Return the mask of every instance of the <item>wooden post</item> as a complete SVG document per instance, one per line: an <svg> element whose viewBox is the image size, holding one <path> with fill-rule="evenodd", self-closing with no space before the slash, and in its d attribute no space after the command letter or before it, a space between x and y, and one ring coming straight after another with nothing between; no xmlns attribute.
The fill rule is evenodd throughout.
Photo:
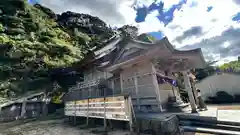
<svg viewBox="0 0 240 135"><path fill-rule="evenodd" d="M135 89L137 100L137 107L139 111L140 109L140 105L139 96L138 83L137 77L137 73L134 73L134 83Z"/></svg>
<svg viewBox="0 0 240 135"><path fill-rule="evenodd" d="M113 93L111 94L115 95L116 94L114 88L114 77L111 82L112 91Z"/></svg>
<svg viewBox="0 0 240 135"><path fill-rule="evenodd" d="M89 126L89 99L88 97L87 104L87 116L86 125Z"/></svg>
<svg viewBox="0 0 240 135"><path fill-rule="evenodd" d="M86 125L89 126L89 99L91 95L91 86L88 93L87 106L87 116ZM90 94L89 95L89 93L90 93Z"/></svg>
<svg viewBox="0 0 240 135"><path fill-rule="evenodd" d="M163 112L161 101L160 92L157 79L157 74L155 68L153 64L151 64L152 66L152 77L153 83L155 90L155 91L157 95L157 99L159 103L158 102L158 106L161 112L162 110Z"/></svg>
<svg viewBox="0 0 240 135"><path fill-rule="evenodd" d="M198 108L199 106L199 102L197 98L197 93L196 89L195 84L194 82L191 82L192 90L195 102Z"/></svg>
<svg viewBox="0 0 240 135"><path fill-rule="evenodd" d="M132 106L131 97L131 96L127 96L129 97L126 99L128 106L127 104L128 109L129 123L129 127L131 134L134 130L133 129L133 116L132 118L133 114Z"/></svg>
<svg viewBox="0 0 240 135"><path fill-rule="evenodd" d="M195 101L193 95L194 97L193 92L191 86L190 80L188 75L187 71L183 71L182 74L183 72L184 82L186 91L187 90L189 98L192 111L192 113L196 113L197 112L196 105Z"/></svg>
<svg viewBox="0 0 240 135"><path fill-rule="evenodd" d="M173 84L170 84L173 92L174 97L178 96L177 95L173 86L171 85Z"/></svg>
<svg viewBox="0 0 240 135"><path fill-rule="evenodd" d="M26 99L24 99L23 103L22 101L21 114L21 118L24 118L25 117L26 109Z"/></svg>
<svg viewBox="0 0 240 135"><path fill-rule="evenodd" d="M120 82L121 94L123 94L123 77L120 71Z"/></svg>
<svg viewBox="0 0 240 135"><path fill-rule="evenodd" d="M103 88L104 92L104 129L106 135L107 133L107 125L106 112L106 88Z"/></svg>
<svg viewBox="0 0 240 135"><path fill-rule="evenodd" d="M76 125L76 101L74 101L74 125Z"/></svg>
<svg viewBox="0 0 240 135"><path fill-rule="evenodd" d="M47 103L48 102L44 101L41 103L43 104L42 107L42 114L43 116L47 116L48 112L48 108Z"/></svg>

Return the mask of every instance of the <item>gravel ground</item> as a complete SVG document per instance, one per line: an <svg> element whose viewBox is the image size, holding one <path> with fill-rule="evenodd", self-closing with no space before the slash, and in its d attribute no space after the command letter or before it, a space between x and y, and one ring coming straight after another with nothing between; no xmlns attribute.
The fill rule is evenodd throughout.
<svg viewBox="0 0 240 135"><path fill-rule="evenodd" d="M96 135L96 134L90 132L94 129L87 129L89 130L83 129L85 130L75 127L69 126L66 124L64 124L62 120L50 120L48 121L32 122L9 128L6 127L6 129L0 131L0 135ZM112 135L125 135L129 134L128 131L114 131L107 134ZM2 124L1 126L3 126Z"/></svg>
<svg viewBox="0 0 240 135"><path fill-rule="evenodd" d="M66 123L65 125L63 120L49 120L45 121L38 121L30 122L16 126L11 126L11 124L1 124L0 127L0 135L103 135L100 133L97 134L92 132L94 130L96 131L97 128L93 129L80 129L80 127L74 127L67 124ZM108 132L108 135L127 135L131 134L127 131L123 131L120 130L116 131ZM186 135L214 135L212 134L207 134L199 133L187 132L183 134ZM140 134L143 135L148 135L146 134Z"/></svg>

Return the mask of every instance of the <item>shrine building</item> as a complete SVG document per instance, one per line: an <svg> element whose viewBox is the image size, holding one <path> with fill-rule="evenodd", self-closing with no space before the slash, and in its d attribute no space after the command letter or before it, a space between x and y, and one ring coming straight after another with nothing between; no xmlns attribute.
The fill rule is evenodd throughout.
<svg viewBox="0 0 240 135"><path fill-rule="evenodd" d="M166 37L161 40L154 43L151 43L140 41L122 36L117 36L102 48L95 50L90 54L79 64L78 69L83 72L83 79L70 89L70 91L66 96L66 100L70 101L107 96L113 96L127 94L131 95L133 105L135 110L144 112L149 111L156 112L163 111L167 109L166 105L170 97L180 97L178 88L176 85L176 77L173 73L180 72L183 74L186 88L188 91L192 107L194 102L193 94L190 90L191 86L189 80L188 73L189 69L202 68L206 65L200 48L191 50L184 51L176 50ZM104 85L104 89L101 88L100 85Z"/></svg>

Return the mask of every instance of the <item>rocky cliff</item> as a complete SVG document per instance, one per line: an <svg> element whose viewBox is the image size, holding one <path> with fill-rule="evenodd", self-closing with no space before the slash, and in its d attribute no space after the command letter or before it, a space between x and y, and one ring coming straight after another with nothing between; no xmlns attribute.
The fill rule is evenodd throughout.
<svg viewBox="0 0 240 135"><path fill-rule="evenodd" d="M1 0L0 5L0 78L1 83L0 90L0 94L5 95L10 90L16 93L22 93L29 89L35 89L40 88L34 83L35 87L29 86L29 82L37 79L37 82L43 81L43 83L36 83L41 85L46 84L49 80L39 78L39 74L43 73L52 68L61 68L69 66L75 62L82 60L89 49L95 46L100 47L110 38L114 35L114 31L110 28L101 20L97 17L95 17L85 14L81 14L70 12L66 12L59 15L55 14L52 10L38 4L33 6L28 4L26 0Z"/></svg>
<svg viewBox="0 0 240 135"><path fill-rule="evenodd" d="M41 74L48 74L49 69L60 69L71 66L74 63L82 60L91 48L95 47L100 48L113 37L116 32L106 25L106 23L97 17L85 14L74 13L69 11L61 14L60 15L56 14L50 9L38 4L34 5L28 4L27 0L0 0L0 84L0 96L9 96L9 91L19 94L27 92L25 91L43 89L52 89L52 79ZM135 39L137 29L130 26L126 26L118 30L123 31L129 28L131 33ZM129 33L125 31L129 35Z"/></svg>

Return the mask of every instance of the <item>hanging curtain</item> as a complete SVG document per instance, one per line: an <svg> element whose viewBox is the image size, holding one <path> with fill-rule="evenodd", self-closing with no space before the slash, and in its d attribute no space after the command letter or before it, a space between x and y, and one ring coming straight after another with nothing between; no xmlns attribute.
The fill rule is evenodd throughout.
<svg viewBox="0 0 240 135"><path fill-rule="evenodd" d="M161 84L168 83L175 87L177 87L177 81L173 79L167 78L168 77L157 76L158 85L159 84Z"/></svg>

